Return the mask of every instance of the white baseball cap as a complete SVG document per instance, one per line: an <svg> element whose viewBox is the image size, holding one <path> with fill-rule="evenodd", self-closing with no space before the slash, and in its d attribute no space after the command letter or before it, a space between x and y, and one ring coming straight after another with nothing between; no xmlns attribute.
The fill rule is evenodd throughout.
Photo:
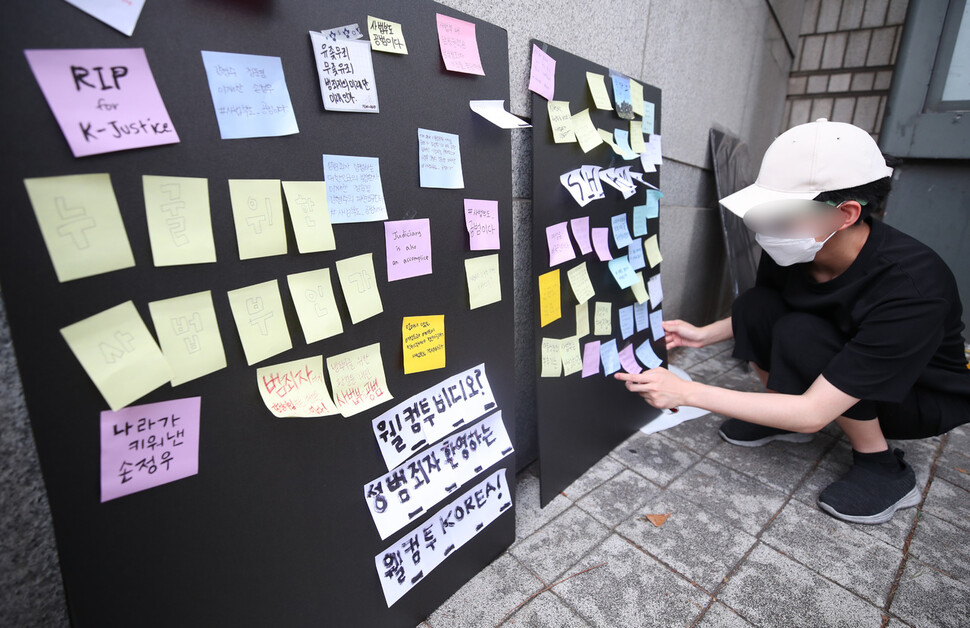
<svg viewBox="0 0 970 628"><path fill-rule="evenodd" d="M784 201L811 200L822 192L839 190L858 186L891 176L893 170L888 166L874 139L864 130L848 123L832 122L823 118L796 126L777 137L766 151L756 183L720 200L721 204L741 218L752 208L763 204Z"/></svg>

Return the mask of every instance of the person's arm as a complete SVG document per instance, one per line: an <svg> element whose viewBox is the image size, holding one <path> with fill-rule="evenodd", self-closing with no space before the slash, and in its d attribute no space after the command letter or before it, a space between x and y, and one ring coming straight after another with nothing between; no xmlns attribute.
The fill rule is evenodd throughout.
<svg viewBox="0 0 970 628"><path fill-rule="evenodd" d="M628 389L644 398L647 403L661 409L678 407L682 405L698 407L719 414L762 425L798 432L816 432L853 406L859 399L846 394L827 381L823 376L819 376L808 390L800 395L773 393L741 392L684 380L662 368L656 368L637 375L622 373L615 374L615 378L625 382Z"/></svg>
<svg viewBox="0 0 970 628"><path fill-rule="evenodd" d="M663 321L663 326L665 333L667 350L680 346L693 347L702 347L729 339L733 337L733 330L730 316L705 326L697 327L682 320L671 320Z"/></svg>

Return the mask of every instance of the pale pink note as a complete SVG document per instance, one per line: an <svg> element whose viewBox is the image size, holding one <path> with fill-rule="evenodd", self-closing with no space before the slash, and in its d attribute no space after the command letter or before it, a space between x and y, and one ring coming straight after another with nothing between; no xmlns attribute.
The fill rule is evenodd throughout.
<svg viewBox="0 0 970 628"><path fill-rule="evenodd" d="M582 378L599 374L600 354L600 349L601 341L590 341L584 345Z"/></svg>
<svg viewBox="0 0 970 628"><path fill-rule="evenodd" d="M388 281L393 281L432 273L431 231L429 218L394 221L385 221L385 232Z"/></svg>
<svg viewBox="0 0 970 628"><path fill-rule="evenodd" d="M174 143L180 140L163 102L142 48L121 48L117 49L75 49L25 50L25 55L37 81L75 157Z"/></svg>
<svg viewBox="0 0 970 628"><path fill-rule="evenodd" d="M464 199L464 211L466 227L469 235L470 250L498 250L500 246L499 221L498 214L498 201L492 200Z"/></svg>
<svg viewBox="0 0 970 628"><path fill-rule="evenodd" d="M593 246L600 261L607 261L613 259L609 249L609 228L594 228L591 230L592 234L592 240Z"/></svg>
<svg viewBox="0 0 970 628"><path fill-rule="evenodd" d="M565 261L574 259L576 255L569 236L567 223L566 221L547 227L546 231L549 254L549 263L550 267L555 266Z"/></svg>
<svg viewBox="0 0 970 628"><path fill-rule="evenodd" d="M592 251L590 239L589 216L570 219L570 225L574 239L579 247L581 254L586 255Z"/></svg>
<svg viewBox="0 0 970 628"><path fill-rule="evenodd" d="M436 14L439 45L446 68L451 71L485 76L481 61L477 41L476 24L440 14Z"/></svg>
<svg viewBox="0 0 970 628"><path fill-rule="evenodd" d="M122 408L117 411L102 411L100 417L101 465L101 503L110 500L197 474L198 470L201 396Z"/></svg>
<svg viewBox="0 0 970 628"><path fill-rule="evenodd" d="M628 344L623 349L619 351L619 357L621 365L626 372L632 374L638 374L642 372L642 369L636 359L634 353L634 348L632 344Z"/></svg>
<svg viewBox="0 0 970 628"><path fill-rule="evenodd" d="M532 51L531 68L529 89L550 101L554 100L555 76L556 61L549 55L533 43Z"/></svg>

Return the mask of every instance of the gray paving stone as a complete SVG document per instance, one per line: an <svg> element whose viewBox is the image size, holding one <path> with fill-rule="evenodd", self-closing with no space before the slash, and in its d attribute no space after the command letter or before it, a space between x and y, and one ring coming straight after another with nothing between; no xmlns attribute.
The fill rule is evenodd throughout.
<svg viewBox="0 0 970 628"><path fill-rule="evenodd" d="M716 601L705 614L697 625L697 628L745 628L753 625L726 606Z"/></svg>
<svg viewBox="0 0 970 628"><path fill-rule="evenodd" d="M945 451L950 452L956 451L965 453L970 453L970 426L964 425L947 432L946 439Z"/></svg>
<svg viewBox="0 0 970 628"><path fill-rule="evenodd" d="M757 542L756 538L733 526L725 525L719 517L706 511L699 506L667 490L657 499L653 499L614 530L687 578L709 591L713 591L743 556ZM643 520L644 514L671 514L660 528Z"/></svg>
<svg viewBox="0 0 970 628"><path fill-rule="evenodd" d="M926 496L923 506L923 510L965 530L970 531L970 492L967 491L939 478L935 478Z"/></svg>
<svg viewBox="0 0 970 628"><path fill-rule="evenodd" d="M571 500L576 501L624 469L625 467L614 459L607 455L585 472L562 492Z"/></svg>
<svg viewBox="0 0 970 628"><path fill-rule="evenodd" d="M914 558L909 558L889 611L904 621L914 626L930 626L942 628L965 628L970 614L970 589L967 585L945 575L934 568Z"/></svg>
<svg viewBox="0 0 970 628"><path fill-rule="evenodd" d="M970 547L967 543L968 536L966 531L928 513L923 513L918 524L909 549L910 554L923 562L935 567L952 577L965 583L970 582Z"/></svg>
<svg viewBox="0 0 970 628"><path fill-rule="evenodd" d="M623 471L599 486L577 502L578 506L609 528L613 528L624 520L641 505L654 502L660 494L661 489L627 468Z"/></svg>
<svg viewBox="0 0 970 628"><path fill-rule="evenodd" d="M557 628L579 626L587 626L591 625L567 606L553 592L544 592L526 604L506 621L504 625L511 626L524 626L528 628Z"/></svg>
<svg viewBox="0 0 970 628"><path fill-rule="evenodd" d="M527 469L519 474L516 495L516 541L526 538L542 526L567 509L573 502L561 495L556 496L544 509L539 507L539 478Z"/></svg>
<svg viewBox="0 0 970 628"><path fill-rule="evenodd" d="M710 414L680 424L674 427L657 433L663 437L671 440L701 455L705 455L718 444L723 442L718 433L719 426L726 419L722 415Z"/></svg>
<svg viewBox="0 0 970 628"><path fill-rule="evenodd" d="M881 625L881 611L844 589L763 544L759 544L719 594L718 599L756 625L775 626L843 626L850 628Z"/></svg>
<svg viewBox="0 0 970 628"><path fill-rule="evenodd" d="M940 444L940 437L926 439L902 441L892 440L887 441L891 450L898 448L903 450L905 454L905 459L913 468L921 485L925 484L925 480L929 477L929 473L933 463L936 459Z"/></svg>
<svg viewBox="0 0 970 628"><path fill-rule="evenodd" d="M707 594L681 578L615 534L592 551L575 567L576 571L602 564L603 565L563 582L555 588L556 593L564 599L592 625L613 628L620 626L687 626L700 614L709 598Z"/></svg>
<svg viewBox="0 0 970 628"><path fill-rule="evenodd" d="M686 370L691 366L717 356L724 356L728 358L733 350L733 340L728 340L701 348L683 347L679 347L671 351L669 355L670 363L674 364Z"/></svg>
<svg viewBox="0 0 970 628"><path fill-rule="evenodd" d="M590 515L575 506L570 508L536 532L515 545L508 551L547 584L551 584L594 546L609 535L609 530Z"/></svg>
<svg viewBox="0 0 970 628"><path fill-rule="evenodd" d="M813 439L806 443L795 443L779 441L773 442L766 446L782 452L786 455L804 459L813 462L819 461L835 444L841 434L834 436L829 432L825 431L820 431L814 435Z"/></svg>
<svg viewBox="0 0 970 628"><path fill-rule="evenodd" d="M455 626L495 626L508 613L532 594L543 587L542 583L510 555L504 554L463 586L443 604L425 622L433 628L445 628Z"/></svg>
<svg viewBox="0 0 970 628"><path fill-rule="evenodd" d="M960 451L947 450L938 460L936 472L936 477L942 478L953 484L966 490L970 490L970 455Z"/></svg>
<svg viewBox="0 0 970 628"><path fill-rule="evenodd" d="M709 383L723 373L736 366L716 357L699 362L684 370L690 375L692 380L704 383Z"/></svg>
<svg viewBox="0 0 970 628"><path fill-rule="evenodd" d="M786 493L790 493L812 468L815 462L793 456L787 451L773 443L763 447L742 447L723 442L712 450L707 456L736 471L746 474Z"/></svg>
<svg viewBox="0 0 970 628"><path fill-rule="evenodd" d="M701 457L697 454L676 446L672 447L669 440L654 434L649 435L638 432L611 452L611 456L658 485L667 486Z"/></svg>
<svg viewBox="0 0 970 628"><path fill-rule="evenodd" d="M903 556L901 550L882 542L852 526L793 499L786 506L761 537L762 542L780 551L824 576L838 583L880 607L885 605L891 585Z"/></svg>
<svg viewBox="0 0 970 628"><path fill-rule="evenodd" d="M713 513L750 534L757 534L784 503L785 497L783 493L752 478L709 460L703 460L673 483L668 490L700 506L709 512Z"/></svg>
<svg viewBox="0 0 970 628"><path fill-rule="evenodd" d="M747 392L764 392L764 386L758 377L750 370L744 370L748 367L742 364L738 365L726 371L713 380L711 384L717 386Z"/></svg>

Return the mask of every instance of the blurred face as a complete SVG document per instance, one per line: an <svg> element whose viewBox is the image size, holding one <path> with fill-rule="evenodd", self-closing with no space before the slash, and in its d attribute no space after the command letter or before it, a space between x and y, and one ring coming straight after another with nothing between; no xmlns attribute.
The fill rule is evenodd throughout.
<svg viewBox="0 0 970 628"><path fill-rule="evenodd" d="M757 234L774 238L797 239L811 238L818 240L825 239L840 227L844 218L835 206L827 203L809 200L805 201L799 200L767 203L753 208L747 212L744 218L745 225Z"/></svg>

